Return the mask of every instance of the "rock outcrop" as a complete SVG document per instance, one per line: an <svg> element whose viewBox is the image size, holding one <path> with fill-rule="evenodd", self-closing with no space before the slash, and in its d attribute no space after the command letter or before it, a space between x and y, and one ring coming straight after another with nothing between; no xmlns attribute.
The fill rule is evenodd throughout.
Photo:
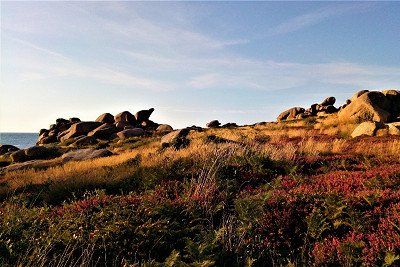
<svg viewBox="0 0 400 267"><path fill-rule="evenodd" d="M110 124L113 124L114 122L114 116L112 114L108 113L105 113L101 115L94 121L98 122Z"/></svg>
<svg viewBox="0 0 400 267"><path fill-rule="evenodd" d="M128 125L135 125L136 123L136 121L135 116L128 111L124 111L120 113L116 115L115 114L114 121L116 124L120 122L124 123Z"/></svg>
<svg viewBox="0 0 400 267"><path fill-rule="evenodd" d="M116 135L115 135L118 131L117 127L113 124L104 123L104 124L96 128L88 133L87 136L93 137L94 138L104 140L108 140L112 139L116 137Z"/></svg>
<svg viewBox="0 0 400 267"><path fill-rule="evenodd" d="M65 161L74 160L84 160L97 158L110 156L114 154L110 150L106 149L101 149L87 148L85 149L80 149L76 150L63 154L61 158Z"/></svg>
<svg viewBox="0 0 400 267"><path fill-rule="evenodd" d="M391 113L392 107L391 108L392 103L383 93L374 91L369 92L365 92L356 98L352 98L353 100L345 108L341 109L338 115L340 120L345 121L350 121L361 122L366 121L387 122L396 116Z"/></svg>
<svg viewBox="0 0 400 267"><path fill-rule="evenodd" d="M50 159L55 158L61 155L61 153L55 148L50 148L43 146L35 146L25 149L17 150L19 151L14 152L10 155L12 162L23 162L31 160L46 159Z"/></svg>
<svg viewBox="0 0 400 267"><path fill-rule="evenodd" d="M159 125L156 129L156 132L159 134L166 134L172 132L173 130L172 126L171 126L167 124L163 124Z"/></svg>
<svg viewBox="0 0 400 267"><path fill-rule="evenodd" d="M149 119L155 108L149 108L151 109L138 111L135 115L128 111L124 111L114 116L112 114L108 113L101 114L95 121L82 121L78 118L74 117L68 120L61 118L57 119L55 124L50 125L49 129L40 129L37 145L42 145L60 142L65 145L73 144L79 146L86 144L95 144L99 142L92 140L109 141L118 138L124 139L135 136L145 136L155 134L164 134L174 130L162 125L158 131L156 129L161 125ZM92 137L83 139L78 142L77 137L81 138L82 136Z"/></svg>
<svg viewBox="0 0 400 267"><path fill-rule="evenodd" d="M161 138L161 145L163 148L170 147L174 147L175 149L179 149L184 147L188 145L190 141L186 138L190 131L190 129L186 128L183 129L177 130L170 133L166 135Z"/></svg>
<svg viewBox="0 0 400 267"><path fill-rule="evenodd" d="M383 124L385 123L371 121L367 121L358 125L354 130L351 135L354 138L360 136L379 136L396 135L400 135L400 122L395 123Z"/></svg>
<svg viewBox="0 0 400 267"><path fill-rule="evenodd" d="M117 133L117 135L121 140L133 137L140 137L146 135L146 133L143 129L139 128L133 128L131 129L127 129Z"/></svg>
<svg viewBox="0 0 400 267"><path fill-rule="evenodd" d="M205 125L209 128L216 128L220 126L222 124L217 120L213 120L211 121Z"/></svg>
<svg viewBox="0 0 400 267"><path fill-rule="evenodd" d="M67 130L61 133L58 137L58 139L62 142L74 137L77 137L82 135L86 135L90 132L98 127L103 124L100 122L90 121L86 121L84 122L79 122L74 124Z"/></svg>
<svg viewBox="0 0 400 267"><path fill-rule="evenodd" d="M151 115L154 111L154 108L150 108L149 110L142 110L138 111L135 115L135 118L138 124L142 124L142 122L144 122L148 121Z"/></svg>
<svg viewBox="0 0 400 267"><path fill-rule="evenodd" d="M305 109L300 107L293 107L295 108L291 108L283 112L277 117L277 121L281 121L290 120L296 119L297 116L304 113L305 111Z"/></svg>
<svg viewBox="0 0 400 267"><path fill-rule="evenodd" d="M18 151L19 149L18 147L11 145L0 145L0 155L3 155L7 153Z"/></svg>

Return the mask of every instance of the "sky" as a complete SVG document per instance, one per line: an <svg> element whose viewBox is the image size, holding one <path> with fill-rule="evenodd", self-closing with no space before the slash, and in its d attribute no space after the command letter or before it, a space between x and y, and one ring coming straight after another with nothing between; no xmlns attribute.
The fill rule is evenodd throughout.
<svg viewBox="0 0 400 267"><path fill-rule="evenodd" d="M0 132L36 132L41 128L47 128L58 118L78 117L82 120L94 120L101 114L107 112L114 114L127 110L133 113L141 109L156 108L151 118L158 123L167 123L176 128L194 125L204 126L209 121L216 119L223 123L251 124L262 121L273 121L280 112L294 106L307 107L329 96L336 96L338 107L356 91L363 89L378 90L388 88L400 88L400 2L32 2L5 2L1 1L1 61Z"/></svg>

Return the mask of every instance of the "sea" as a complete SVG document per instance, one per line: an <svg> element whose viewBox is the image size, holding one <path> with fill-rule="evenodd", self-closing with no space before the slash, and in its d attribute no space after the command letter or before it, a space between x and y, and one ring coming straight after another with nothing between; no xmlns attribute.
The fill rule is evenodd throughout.
<svg viewBox="0 0 400 267"><path fill-rule="evenodd" d="M35 145L36 141L37 141L38 135L37 133L10 133L6 132L8 133L0 133L0 144L4 144L13 145L19 148L27 148Z"/></svg>

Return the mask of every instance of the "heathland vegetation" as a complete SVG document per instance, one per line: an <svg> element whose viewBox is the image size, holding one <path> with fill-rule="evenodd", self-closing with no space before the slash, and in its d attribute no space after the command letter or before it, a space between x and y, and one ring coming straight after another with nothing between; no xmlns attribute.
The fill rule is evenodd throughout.
<svg viewBox="0 0 400 267"><path fill-rule="evenodd" d="M51 159L41 159L37 162L10 163L10 157L2 156L3 167L0 179L0 266L140 266L269 266L273 265L328 266L396 266L400 260L400 136L387 133L381 136L365 136L351 137L360 121L343 121L335 111L330 114L238 127L231 123L222 128L215 122L206 129L192 127L166 135L160 134L144 135L77 144L62 142L41 145L52 151ZM87 151L106 149L112 153L103 157L66 157L60 156L76 151L76 146ZM24 155L32 153L25 150Z"/></svg>

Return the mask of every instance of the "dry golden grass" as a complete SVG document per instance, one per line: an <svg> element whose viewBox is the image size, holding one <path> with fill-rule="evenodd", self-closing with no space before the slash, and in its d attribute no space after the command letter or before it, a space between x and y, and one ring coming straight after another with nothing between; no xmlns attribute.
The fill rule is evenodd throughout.
<svg viewBox="0 0 400 267"><path fill-rule="evenodd" d="M109 157L90 160L70 162L43 170L36 170L32 169L9 172L0 176L0 182L7 185L7 190L13 190L28 185L37 185L46 183L50 181L64 183L68 181L72 183L77 182L81 183L110 182L106 179L125 179L128 173L134 170L134 166L129 169L123 168L117 169L120 165L136 157L140 157L140 167L157 167L161 168L170 162L180 159L188 158L196 162L201 162L205 164L210 161L211 156L222 151L230 151L238 155L244 155L249 147L266 155L273 160L286 160L291 161L302 155L317 155L331 153L349 153L369 155L388 156L399 156L400 146L400 139L388 139L384 142L377 142L381 139L355 140L340 137L351 129L354 125L339 126L336 115L318 121L313 125L306 121L295 121L288 123L271 123L264 125L242 127L231 129L222 128L216 129L209 129L204 132L191 132L189 136L191 141L189 147L179 150L171 148L161 150L157 139L135 149L124 150L123 146L118 148L120 154ZM207 141L205 137L212 135L217 136L227 141L224 143L215 143Z"/></svg>

